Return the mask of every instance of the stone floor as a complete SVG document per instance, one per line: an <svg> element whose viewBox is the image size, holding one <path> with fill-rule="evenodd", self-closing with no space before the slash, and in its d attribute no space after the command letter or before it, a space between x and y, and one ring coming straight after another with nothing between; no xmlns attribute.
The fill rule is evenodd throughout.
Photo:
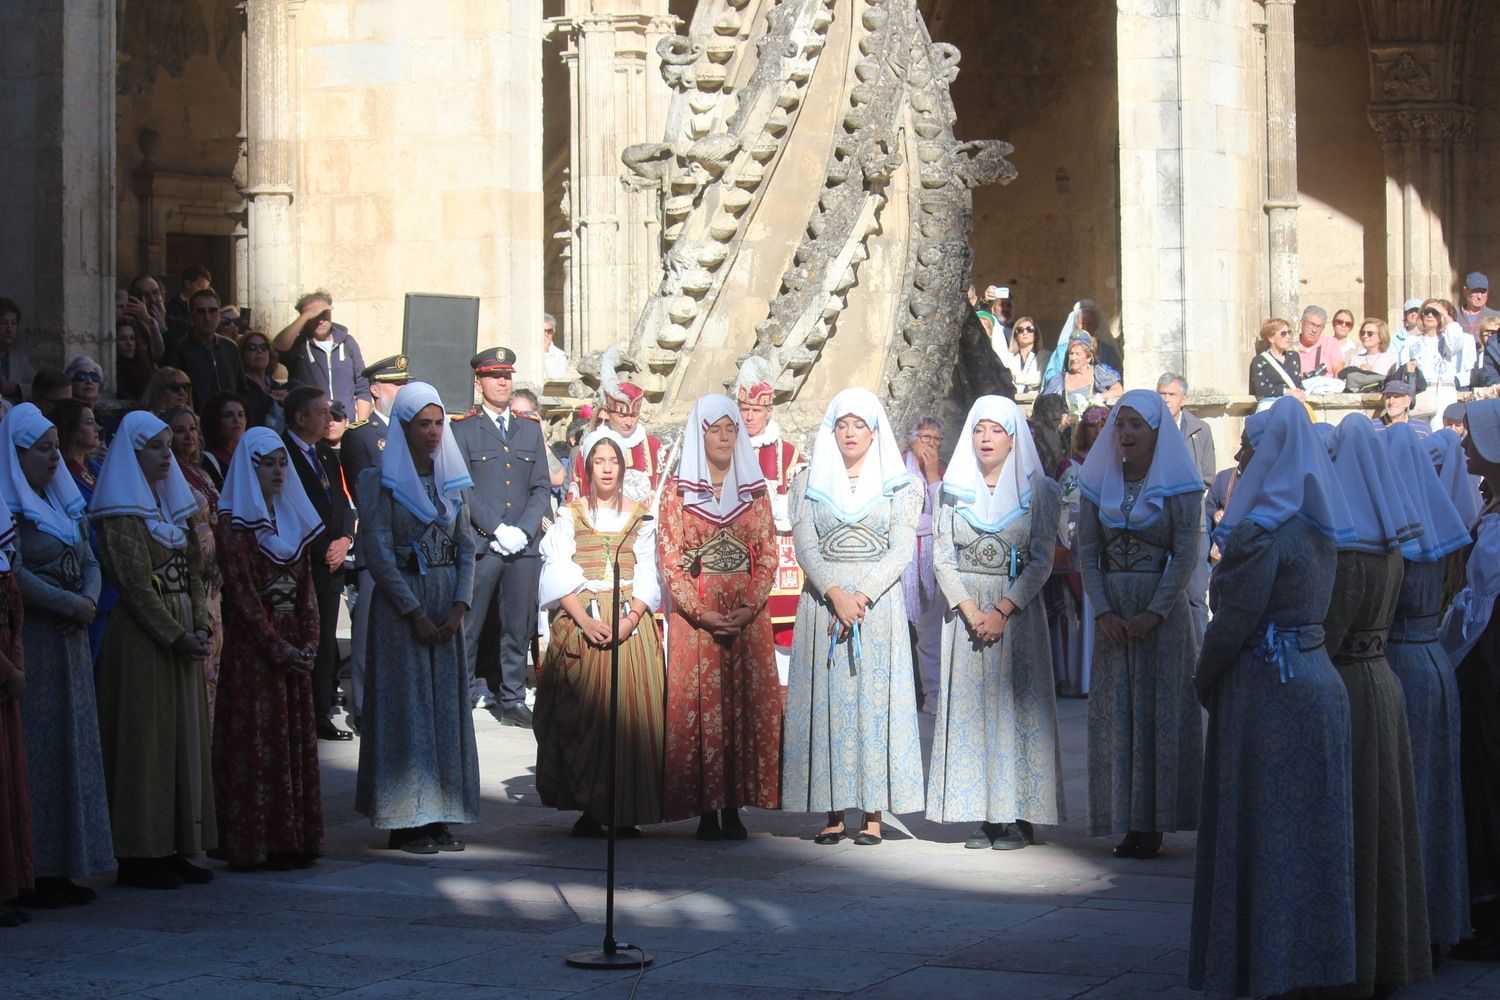
<svg viewBox="0 0 1500 1000"><path fill-rule="evenodd" d="M485 793L480 824L464 830L469 850L428 860L391 853L351 807L358 744L322 744L329 856L312 870L281 875L220 874L214 884L171 892L117 889L101 879L99 901L91 906L38 914L27 928L0 931L0 997L266 998L628 998L827 998L856 993L863 997L1168 998L1194 996L1183 984L1193 869L1193 837L1169 836L1163 856L1148 862L1114 860L1107 841L1083 836L1085 703L1061 703L1071 823L1044 832L1046 843L1014 853L966 851L960 845L969 830L904 817L913 837L892 836L878 848L813 846L817 817L749 811L751 838L738 844L700 844L691 822L659 828L620 846L617 938L646 947L656 961L644 974L571 970L563 957L601 942L604 904L603 843L569 838L573 816L539 808L533 787L533 737L476 713ZM1500 966L1451 962L1429 984L1401 992L1402 997L1492 997L1500 995Z"/></svg>

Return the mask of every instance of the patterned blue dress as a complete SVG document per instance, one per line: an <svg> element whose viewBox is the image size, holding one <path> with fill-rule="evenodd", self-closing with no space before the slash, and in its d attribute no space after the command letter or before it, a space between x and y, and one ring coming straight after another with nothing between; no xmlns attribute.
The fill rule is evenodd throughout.
<svg viewBox="0 0 1500 1000"><path fill-rule="evenodd" d="M1213 677L1207 692L1208 723L1187 984L1216 996L1273 995L1294 989L1348 984L1355 980L1354 872L1349 703L1345 686L1324 649L1323 627L1337 566L1335 544L1294 518L1272 532L1245 520L1229 536L1212 582L1210 602L1214 615L1205 634L1198 667L1199 676Z"/></svg>
<svg viewBox="0 0 1500 1000"><path fill-rule="evenodd" d="M1083 498L1079 523L1080 571L1095 617L1109 610L1128 621L1141 612L1152 611L1163 620L1149 636L1116 644L1100 628L1095 631L1088 710L1089 834L1095 836L1140 831L1182 831L1197 829L1203 752L1202 715L1191 681L1199 644L1186 592L1200 560L1203 525L1201 493L1166 497L1160 517L1147 527L1127 530L1108 527L1100 521L1097 505ZM1126 481L1124 510L1132 509L1142 483Z"/></svg>
<svg viewBox="0 0 1500 1000"><path fill-rule="evenodd" d="M37 528L30 520L17 521L19 558L16 575L25 609L23 632L28 689L20 701L25 730L35 849L35 874L39 877L79 878L116 869L103 768L89 631L72 626L70 620L77 595L98 599L102 575L82 522L79 541L70 546Z"/></svg>
<svg viewBox="0 0 1500 1000"><path fill-rule="evenodd" d="M420 646L406 615L421 607L434 625L446 618L455 602L470 602L474 567L474 544L466 504L448 528L437 522L423 526L380 482L380 468L365 470L358 482L359 546L375 584L370 620L355 808L379 829L409 829L433 823L472 823L478 819L479 783L477 753L465 665L462 627L447 644ZM437 500L430 476L422 478L430 497Z"/></svg>
<svg viewBox="0 0 1500 1000"><path fill-rule="evenodd" d="M1404 694L1420 824L1431 942L1449 947L1467 934L1470 922L1464 810L1460 774L1460 706L1455 672L1437 639L1446 562L1407 562L1389 638L1387 658Z"/></svg>
<svg viewBox="0 0 1500 1000"><path fill-rule="evenodd" d="M978 821L1006 824L1018 819L1052 825L1066 820L1049 631L1041 590L1051 573L1062 494L1057 484L1037 473L1032 479L1033 499L1030 511L996 533L982 532L956 513L952 505L941 507L935 520L934 570L949 609L971 598L985 611L1007 597L1016 605L999 642L980 647L959 615L948 612L942 639L942 698L935 727L927 796L927 818L945 822ZM1013 552L1016 574L1011 578Z"/></svg>
<svg viewBox="0 0 1500 1000"><path fill-rule="evenodd" d="M907 614L899 582L915 548L915 528L925 492L910 480L856 524L845 524L820 503L806 500L807 476L804 471L791 486L791 509L798 562L806 576L794 628L784 731L782 808L789 811L889 810L898 813L918 812L924 808L922 762ZM836 585L872 598L856 643L847 637L830 650L829 626L834 616L821 595Z"/></svg>

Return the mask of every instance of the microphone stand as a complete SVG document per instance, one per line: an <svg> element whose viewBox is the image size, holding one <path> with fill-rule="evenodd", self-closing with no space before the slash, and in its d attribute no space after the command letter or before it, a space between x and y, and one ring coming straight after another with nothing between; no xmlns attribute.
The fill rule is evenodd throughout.
<svg viewBox="0 0 1500 1000"><path fill-rule="evenodd" d="M648 512L636 519L622 536L613 554L612 589L612 625L615 638L611 646L609 719L608 728L608 776L609 824L607 834L606 920L601 950L576 951L565 958L570 967L586 969L643 969L653 963L653 958L639 947L618 942L614 939L614 905L616 868L617 787L619 664L620 580L619 550L642 523L654 519Z"/></svg>

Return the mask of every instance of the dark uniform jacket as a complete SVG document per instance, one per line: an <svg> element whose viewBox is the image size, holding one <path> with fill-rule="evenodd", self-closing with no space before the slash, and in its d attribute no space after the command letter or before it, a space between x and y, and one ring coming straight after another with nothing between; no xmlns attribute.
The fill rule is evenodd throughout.
<svg viewBox="0 0 1500 1000"><path fill-rule="evenodd" d="M527 535L528 545L522 554L537 555L542 520L549 508L550 482L541 425L537 421L510 416L508 438L504 439L490 414L481 408L466 416L455 420L449 425L467 464L474 486L467 495L471 522L484 543L477 546L476 553L481 557L488 551L488 541L497 525L507 524L520 529Z"/></svg>
<svg viewBox="0 0 1500 1000"><path fill-rule="evenodd" d="M372 411L370 420L350 425L341 441L340 455L345 481L353 492L361 473L367 469L380 465L388 422L378 411Z"/></svg>

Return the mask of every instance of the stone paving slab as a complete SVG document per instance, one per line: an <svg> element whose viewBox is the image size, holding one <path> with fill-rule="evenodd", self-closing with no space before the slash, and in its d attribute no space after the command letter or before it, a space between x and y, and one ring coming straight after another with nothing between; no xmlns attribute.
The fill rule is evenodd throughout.
<svg viewBox="0 0 1500 1000"><path fill-rule="evenodd" d="M1085 835L1084 703L1066 700L1060 704L1070 822L1040 831L1042 843L1018 852L965 851L966 824L933 824L920 815L898 817L911 836L894 831L879 848L812 845L820 817L748 810L746 842L707 844L696 841L692 822L649 828L644 839L619 843L616 938L642 944L657 960L644 974L575 971L564 964L566 954L600 945L604 918L604 843L569 836L574 816L540 808L532 779L535 745L529 732L499 727L486 712L475 713L485 787L479 822L460 832L470 845L466 852L420 859L383 850L385 838L351 810L358 744L322 744L328 857L308 871L254 874L220 872L214 884L171 892L117 889L101 878L95 905L34 914L34 924L0 932L0 998L144 997L159 1000L407 1000L832 1000L857 994L875 1000L912 997L1141 998L1168 1000L1189 995L1184 983L1193 873L1193 835L1169 835L1161 857L1145 862L1112 858L1112 839ZM1432 983L1400 992L1403 999L1500 997L1500 967L1449 962ZM930 740L932 718L923 716L924 740Z"/></svg>

